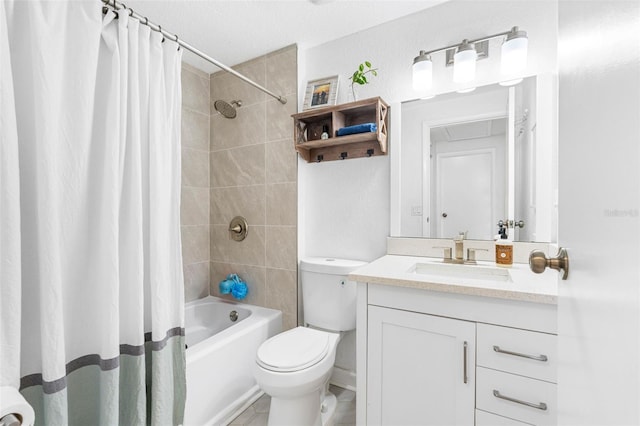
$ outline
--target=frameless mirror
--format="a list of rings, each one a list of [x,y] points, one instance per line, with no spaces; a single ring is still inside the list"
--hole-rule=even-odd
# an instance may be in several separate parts
[[[557,178],[555,153],[556,113],[555,79],[551,76],[528,77],[517,85],[505,87],[496,84],[478,88],[470,93],[449,93],[432,98],[405,102],[401,104],[400,146],[391,155],[400,156],[392,161],[392,199],[399,200],[399,207],[392,210],[391,236],[437,238],[451,238],[463,231],[469,239],[492,240],[501,222],[507,224],[509,237],[516,241],[552,242],[556,240],[556,210],[555,199]]]

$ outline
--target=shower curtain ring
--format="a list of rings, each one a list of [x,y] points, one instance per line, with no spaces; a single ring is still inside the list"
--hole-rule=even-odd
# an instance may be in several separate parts
[[[175,40],[174,40],[178,45],[177,49],[179,52],[181,45],[180,47],[178,35],[176,33],[175,35]]]
[[[133,17],[133,9],[128,9],[129,13],[129,16],[132,17]]]
[[[147,25],[148,27],[148,22],[149,22],[147,17],[145,15],[144,20],[145,20],[144,25]]]

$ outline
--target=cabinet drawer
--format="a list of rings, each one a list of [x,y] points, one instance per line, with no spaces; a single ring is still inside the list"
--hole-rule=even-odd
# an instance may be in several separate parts
[[[555,425],[557,411],[556,398],[557,389],[555,384],[480,367],[477,368],[476,408],[523,422],[538,425]]]
[[[547,381],[557,383],[557,365],[556,361],[557,345],[557,336],[550,334],[528,331],[506,327],[483,324],[477,324],[477,365],[516,374]]]
[[[526,426],[530,424],[508,418],[490,413],[480,410],[476,410],[475,426]]]

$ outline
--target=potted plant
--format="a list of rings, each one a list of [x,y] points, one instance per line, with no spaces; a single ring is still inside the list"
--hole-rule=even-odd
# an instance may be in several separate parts
[[[351,80],[351,89],[354,101],[357,100],[355,89],[355,84],[363,85],[370,83],[367,77],[367,73],[377,77],[377,68],[372,68],[372,64],[368,61],[366,61],[358,65],[358,68],[349,79]]]

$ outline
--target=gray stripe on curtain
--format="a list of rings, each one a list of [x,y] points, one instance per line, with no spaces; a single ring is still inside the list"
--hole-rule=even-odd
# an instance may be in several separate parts
[[[99,354],[88,354],[75,359],[66,364],[66,375],[58,379],[51,381],[44,381],[41,373],[39,373],[23,376],[20,381],[20,391],[26,388],[33,386],[42,385],[44,394],[52,394],[60,391],[66,388],[67,384],[67,376],[80,368],[92,365],[99,366],[102,371],[108,371],[119,367],[119,356],[109,359],[102,359]],[[185,336],[185,329],[181,327],[176,327],[167,331],[165,337],[159,341],[151,341],[152,332],[145,333],[145,342],[151,342],[151,347],[153,351],[160,351],[166,346],[169,339],[176,336]],[[145,354],[145,345],[135,345],[121,344],[119,347],[120,355],[140,356]]]

